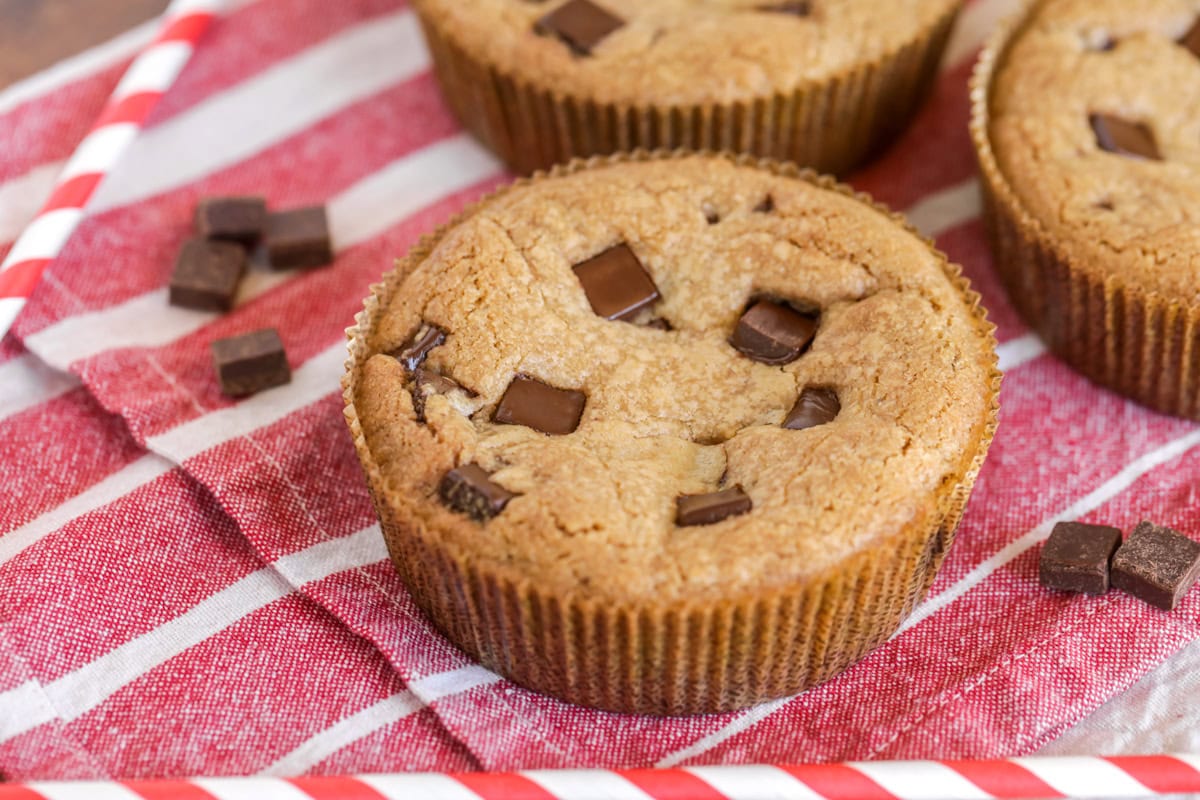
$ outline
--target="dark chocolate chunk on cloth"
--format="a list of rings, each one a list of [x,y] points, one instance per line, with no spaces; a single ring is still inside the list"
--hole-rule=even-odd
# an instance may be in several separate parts
[[[1104,594],[1109,588],[1110,562],[1122,539],[1121,531],[1115,527],[1074,522],[1058,522],[1042,549],[1039,560],[1039,581],[1044,586],[1062,591]]]
[[[604,38],[625,25],[623,20],[590,0],[569,0],[535,22],[535,31],[541,34],[556,36],[566,44],[578,55],[590,55],[592,51]]]
[[[1172,610],[1192,586],[1200,572],[1200,544],[1170,528],[1141,521],[1112,558],[1111,585],[1164,610]]]
[[[267,210],[265,200],[261,197],[213,197],[201,199],[197,205],[195,215],[195,229],[198,234],[207,238],[234,241],[248,246],[254,243],[262,236],[267,218]]]
[[[836,391],[828,388],[806,387],[801,393],[797,401],[785,419],[782,426],[786,429],[801,430],[824,424],[833,420],[841,410],[841,405]]]
[[[675,523],[679,526],[690,526],[711,524],[727,518],[749,512],[752,508],[752,500],[744,491],[740,485],[721,491],[703,494],[689,495],[679,495],[676,500],[677,510]]]
[[[231,396],[245,395],[290,382],[291,374],[282,342],[275,329],[263,329],[243,335],[214,341],[211,345],[214,361],[222,391]]]
[[[1152,129],[1140,122],[1131,122],[1116,116],[1105,114],[1092,114],[1089,119],[1099,147],[1104,150],[1119,155],[1156,160],[1162,160]]]
[[[168,300],[171,305],[199,310],[216,311],[227,311],[232,307],[239,283],[245,271],[247,260],[246,251],[235,243],[200,239],[193,239],[184,243],[177,257],[169,285]]]
[[[516,495],[490,480],[490,475],[477,464],[469,463],[449,471],[440,482],[438,489],[439,496],[450,508],[466,514],[479,521],[484,521],[493,517],[500,513],[511,499]]]
[[[631,249],[625,244],[620,244],[574,266],[573,270],[578,279],[593,310],[597,315],[610,320],[626,320],[658,299],[660,295],[652,279]]]
[[[329,264],[333,259],[332,245],[328,225],[326,211],[322,205],[269,214],[263,239],[271,268],[282,269],[315,267]]]
[[[517,376],[508,386],[495,411],[493,418],[496,423],[522,425],[547,434],[562,435],[572,433],[578,426],[586,400],[586,395],[580,391],[556,388],[538,380],[524,376]]]
[[[798,358],[814,337],[817,327],[815,320],[794,310],[785,304],[766,300],[759,300],[750,307],[738,321],[731,342],[736,349],[751,359],[765,364],[780,365],[788,363]]]

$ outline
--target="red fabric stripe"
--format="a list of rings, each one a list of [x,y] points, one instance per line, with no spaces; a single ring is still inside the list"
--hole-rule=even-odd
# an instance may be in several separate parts
[[[334,777],[308,777],[290,778],[288,781],[316,800],[383,800],[383,795],[367,785],[351,777],[332,776]]]
[[[683,770],[663,770],[642,769],[622,771],[620,775],[657,800],[726,800],[726,795],[719,792],[699,777]]]
[[[111,124],[122,123],[132,123],[140,125],[146,119],[156,103],[163,96],[163,92],[153,91],[146,91],[132,94],[105,108],[94,124],[92,130],[96,130]]]
[[[123,782],[124,786],[146,800],[213,800],[213,795],[192,782],[184,780],[167,780],[136,781],[129,781]]]
[[[76,176],[56,187],[41,209],[41,213],[64,208],[82,208],[91,196],[103,176],[98,173],[84,173]]]
[[[30,297],[50,259],[27,259],[0,271],[0,298],[11,298],[15,297],[26,298]]]
[[[212,14],[207,12],[192,12],[170,21],[157,35],[155,39],[156,43],[179,41],[192,43],[194,44],[206,30],[214,18]]]
[[[524,776],[512,773],[461,773],[450,776],[485,800],[556,800],[555,796]]]
[[[46,800],[45,796],[27,787],[17,784],[8,784],[0,783],[0,800]]]
[[[783,765],[779,767],[807,785],[814,791],[831,800],[894,800],[894,796],[862,773],[850,767],[840,764],[827,765]]]
[[[1036,797],[1053,798],[1066,797],[1047,784],[1023,766],[1007,760],[981,760],[979,761],[947,761],[943,763],[983,790],[997,797],[1026,798]]]
[[[1200,773],[1190,765],[1178,759],[1167,756],[1110,756],[1105,759],[1124,771],[1154,792],[1162,794],[1171,794],[1196,793],[1200,792]]]

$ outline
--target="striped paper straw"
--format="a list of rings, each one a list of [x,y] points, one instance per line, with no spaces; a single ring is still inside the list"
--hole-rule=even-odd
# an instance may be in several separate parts
[[[360,800],[370,798],[461,800],[703,800],[842,800],[859,799],[950,800],[956,798],[1093,798],[1148,797],[1180,793],[1200,793],[1200,755],[1020,758],[980,761],[852,762],[846,764],[701,767],[661,770],[553,770],[512,773],[408,774],[294,778],[200,778],[160,781],[0,784],[0,800],[155,800],[178,797],[200,800]]]
[[[66,164],[48,200],[15,243],[0,267],[0,337],[7,332],[34,289],[47,265],[57,257],[84,216],[85,207],[101,182],[132,142],[158,101],[174,82],[194,51],[196,43],[224,4],[224,0],[173,0],[165,11],[157,36],[137,56],[116,86],[99,117]]]

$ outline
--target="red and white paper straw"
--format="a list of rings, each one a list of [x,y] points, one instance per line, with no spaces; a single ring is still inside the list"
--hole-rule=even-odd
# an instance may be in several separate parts
[[[7,332],[34,289],[47,265],[57,257],[84,216],[85,207],[102,180],[115,165],[134,139],[158,101],[174,82],[194,51],[196,43],[225,4],[225,0],[173,0],[165,12],[157,36],[135,58],[115,88],[99,117],[66,164],[48,200],[14,245],[0,267],[0,337]]]
[[[1200,792],[1200,755],[1175,755],[1027,758],[979,761],[856,762],[824,765],[726,766],[672,769],[530,771],[517,773],[409,774],[295,778],[203,778],[163,781],[33,783],[0,785],[0,800],[159,800],[166,797],[193,800],[359,800],[426,798],[444,800],[695,800],[844,800],[857,799],[950,800],[956,798],[1100,798],[1141,797]]]

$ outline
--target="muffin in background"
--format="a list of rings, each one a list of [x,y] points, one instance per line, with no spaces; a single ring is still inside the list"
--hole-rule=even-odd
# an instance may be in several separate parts
[[[931,83],[961,0],[900,0],[882,5],[874,0],[717,0],[701,3],[684,0],[470,0],[415,0],[443,93],[465,127],[522,175],[577,157],[636,149],[681,148],[747,152],[841,175],[864,160],[902,130]]]
[[[1090,379],[1156,410],[1194,419],[1200,418],[1200,5],[1193,0],[1149,0],[1132,5],[1121,0],[1041,0],[1031,3],[987,45],[974,75],[972,133],[983,179],[985,213],[997,266],[1015,306],[1055,353]]]

